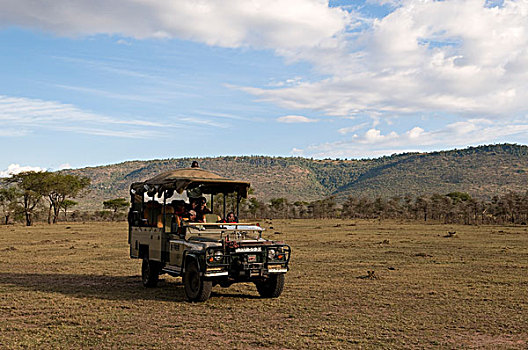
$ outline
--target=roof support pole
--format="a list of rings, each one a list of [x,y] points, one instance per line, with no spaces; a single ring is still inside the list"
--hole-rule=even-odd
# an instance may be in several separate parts
[[[237,215],[236,213],[237,220],[239,217],[239,209],[240,199],[240,195],[238,191],[237,192],[237,198],[236,196],[237,200],[236,209]]]
[[[223,217],[225,220],[226,216],[226,193],[223,193]]]
[[[163,194],[163,211],[162,215],[163,221],[162,219],[163,226],[163,230],[164,234],[166,231],[167,233],[165,225],[166,221],[166,205],[167,191],[163,191],[162,196]]]

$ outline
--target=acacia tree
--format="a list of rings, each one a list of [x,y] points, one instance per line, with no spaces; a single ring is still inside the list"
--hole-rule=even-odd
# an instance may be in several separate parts
[[[262,202],[258,201],[255,197],[250,197],[248,203],[248,210],[251,214],[254,219],[258,216],[257,215],[258,210],[264,206]]]
[[[335,198],[335,196],[331,196],[322,200],[322,203],[323,217],[329,218],[333,218],[337,216],[337,204]]]
[[[348,196],[346,200],[343,204],[342,213],[342,217],[347,218],[352,218],[356,216],[356,212],[355,209],[357,202],[357,198],[352,196]]]
[[[279,218],[287,218],[288,206],[288,202],[286,198],[271,198],[270,201],[269,206],[271,210],[273,215]]]
[[[429,198],[428,198],[424,195],[417,197],[415,201],[415,206],[414,210],[416,214],[416,219],[418,219],[419,215],[420,212],[423,216],[424,221],[428,221],[427,220],[429,208]]]
[[[116,199],[111,199],[103,202],[103,205],[104,209],[110,209],[114,210],[114,214],[116,214],[118,210],[126,209],[129,205],[128,201],[124,198],[114,198]]]
[[[62,203],[61,205],[61,209],[63,209],[65,222],[66,220],[67,222],[67,210],[72,207],[78,204],[78,202],[69,199],[65,199]]]
[[[8,183],[15,184],[22,193],[22,207],[26,222],[26,226],[31,226],[33,213],[36,207],[44,195],[45,196],[48,192],[48,183],[47,178],[49,174],[48,172],[42,172],[28,171],[13,175],[9,178],[5,180]]]
[[[17,187],[11,186],[6,188],[0,188],[0,205],[5,221],[4,220],[5,225],[8,225],[10,216],[14,214],[19,207],[18,200],[23,194],[19,191],[15,188]]]
[[[50,206],[48,214],[48,223],[51,223],[51,213],[53,210],[53,223],[57,222],[60,210],[64,208],[64,203],[68,197],[70,198],[74,198],[86,188],[90,185],[90,178],[70,174],[52,173],[47,173],[46,181],[47,187],[47,193],[46,193]]]

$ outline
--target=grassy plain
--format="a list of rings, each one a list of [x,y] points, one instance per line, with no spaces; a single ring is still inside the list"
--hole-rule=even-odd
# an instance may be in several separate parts
[[[260,299],[253,284],[238,284],[226,289],[215,287],[211,299],[201,304],[186,303],[181,279],[164,276],[159,288],[145,289],[140,285],[140,261],[128,259],[126,223],[98,223],[0,227],[0,348],[84,348],[160,349],[165,348],[465,348],[528,348],[528,229],[524,226],[514,227],[423,225],[392,222],[325,220],[275,221],[266,236],[287,241],[293,247],[293,255],[284,293],[277,299]],[[367,271],[375,271],[369,279]],[[447,232],[456,232],[451,238]]]

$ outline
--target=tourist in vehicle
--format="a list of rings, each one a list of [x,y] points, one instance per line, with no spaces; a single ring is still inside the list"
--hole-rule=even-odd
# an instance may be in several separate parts
[[[226,218],[221,221],[221,222],[226,223],[238,223],[238,219],[235,215],[234,212],[229,212],[226,217]]]
[[[284,289],[285,275],[289,269],[290,247],[282,242],[270,240],[262,237],[263,228],[256,225],[236,223],[234,204],[239,205],[242,198],[246,198],[250,186],[249,182],[227,179],[201,169],[182,168],[162,173],[142,182],[133,182],[130,187],[130,194],[139,193],[141,202],[132,201],[131,208],[134,214],[129,222],[128,238],[131,258],[141,259],[141,279],[144,287],[154,287],[158,284],[160,275],[165,274],[175,277],[181,277],[185,296],[190,302],[205,302],[211,295],[213,285],[220,284],[223,288],[233,283],[252,282],[262,298],[278,298]],[[219,224],[220,217],[216,214],[208,213],[214,209],[214,197],[220,194],[236,199],[236,203],[225,203],[222,209],[233,210],[225,219],[227,223]],[[157,216],[163,219],[159,229],[146,229],[142,227],[147,220],[138,215],[141,209],[146,209],[149,218]],[[179,217],[175,212],[181,212],[183,202],[172,202],[173,199],[185,199],[189,206],[184,206],[184,222],[178,221]],[[204,218],[199,223],[198,212],[194,208],[199,209]],[[155,198],[158,203],[144,202]],[[211,200],[211,205],[207,209],[207,200]]]
[[[184,214],[183,219],[184,220],[191,222],[200,222],[197,218],[197,212],[193,210],[189,210],[188,212]]]
[[[207,201],[205,197],[200,197],[198,201],[199,204],[198,209],[199,214],[203,215],[202,216],[206,214],[210,214],[211,212],[212,211],[208,208],[207,207]]]
[[[145,203],[144,207],[143,212],[144,219],[146,219],[147,226],[159,226],[159,215],[162,211],[162,205],[156,201],[152,200]]]
[[[187,205],[187,210],[183,217],[185,219],[192,222],[204,222],[204,214],[202,210],[202,197],[204,201],[205,200],[204,196],[199,198],[190,198],[190,202],[188,206]]]
[[[180,217],[182,217],[185,213],[185,202],[182,200],[173,200],[171,203],[171,205],[174,209],[174,214]]]
[[[200,198],[189,198],[189,203],[185,205],[186,212],[187,211],[193,210],[197,212],[199,210],[200,204]]]

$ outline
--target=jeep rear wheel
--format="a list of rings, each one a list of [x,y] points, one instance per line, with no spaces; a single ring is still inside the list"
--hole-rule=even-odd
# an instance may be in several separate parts
[[[201,302],[206,301],[209,297],[211,293],[212,287],[212,281],[204,280],[202,276],[200,276],[200,272],[197,265],[196,261],[192,261],[187,264],[183,278],[184,287],[186,296],[189,301],[194,301]]]
[[[159,273],[158,262],[154,261],[144,258],[142,264],[142,282],[145,287],[156,287],[158,283],[159,277]]]
[[[254,282],[261,297],[266,298],[276,298],[280,296],[284,288],[285,278],[284,274],[280,274],[276,275],[272,275],[265,280],[258,282]]]

